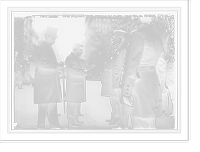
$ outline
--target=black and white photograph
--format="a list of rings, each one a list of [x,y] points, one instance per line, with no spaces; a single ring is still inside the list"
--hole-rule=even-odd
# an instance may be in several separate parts
[[[186,83],[188,70],[182,71],[183,66],[188,64],[187,53],[188,39],[187,34],[187,24],[188,18],[182,19],[184,15],[188,13],[188,2],[178,7],[156,7],[133,7],[71,7],[67,6],[59,7],[7,7],[7,14],[7,58],[7,82],[8,100],[5,107],[7,115],[7,128],[1,127],[12,134],[34,134],[34,137],[21,137],[21,141],[26,139],[30,140],[91,140],[92,133],[99,134],[94,140],[115,140],[114,134],[121,134],[122,138],[117,140],[160,140],[175,140],[179,138],[179,133],[184,131],[184,140],[188,140],[188,107],[189,103]],[[99,133],[110,135],[109,139],[100,137]],[[177,136],[172,139],[168,136],[161,136],[167,133]],[[81,133],[88,133],[91,135],[84,139]],[[55,133],[56,137],[48,137],[51,133]],[[150,133],[157,134],[152,139]],[[36,134],[45,135],[41,139]],[[133,137],[133,133],[138,135]],[[17,140],[14,136],[13,140]]]

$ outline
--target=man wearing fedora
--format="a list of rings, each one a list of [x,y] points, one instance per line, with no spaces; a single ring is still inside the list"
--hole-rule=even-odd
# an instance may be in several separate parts
[[[113,56],[112,73],[112,89],[114,89],[117,96],[115,102],[117,103],[118,107],[118,119],[116,119],[111,122],[110,121],[110,125],[112,125],[116,124],[121,123],[122,119],[122,103],[120,102],[121,100],[121,90],[119,86],[121,76],[123,73],[123,68],[126,56],[126,48],[123,43],[124,43],[125,39],[125,36],[126,32],[122,30],[115,30],[112,39],[113,37],[113,44],[117,46],[117,50],[116,50],[114,55]]]
[[[35,49],[35,54],[37,61],[37,67],[35,73],[34,97],[34,103],[39,105],[38,106],[38,113],[37,128],[40,129],[45,129],[45,119],[47,115],[50,129],[59,129],[60,127],[57,110],[57,103],[61,101],[61,89],[59,81],[58,69],[57,68],[59,64],[57,61],[52,45],[55,43],[57,36],[57,29],[52,27],[47,27],[46,31],[44,34],[44,41],[39,44]]]

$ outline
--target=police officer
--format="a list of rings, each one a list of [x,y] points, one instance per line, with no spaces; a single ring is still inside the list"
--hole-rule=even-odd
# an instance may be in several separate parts
[[[174,96],[174,90],[175,92],[174,87],[174,61],[175,63],[174,54],[174,49],[172,48],[171,47],[169,51],[172,56],[171,57],[167,63],[166,76],[166,87],[167,87],[169,91],[170,97],[171,100],[173,105],[172,108],[172,113],[168,114],[165,115],[168,116],[172,118],[173,120],[176,116],[176,102]]]
[[[114,44],[112,38],[109,44],[109,48],[111,52],[111,55],[107,62],[105,62],[104,69],[102,75],[102,86],[101,95],[104,96],[108,96],[110,97],[110,101],[112,109],[111,115],[111,119],[106,120],[106,122],[118,121],[119,120],[118,109],[118,100],[117,95],[114,89],[112,89],[112,72],[113,58],[117,50],[117,46],[115,45]]]
[[[123,78],[124,84],[122,89],[122,93],[123,97],[125,103],[127,103],[132,106],[131,115],[132,121],[132,125],[134,129],[138,128],[155,129],[156,127],[155,122],[155,118],[161,115],[162,111],[161,88],[159,79],[156,68],[157,63],[162,51],[163,47],[162,41],[160,36],[153,27],[151,23],[151,18],[141,18],[142,26],[139,27],[137,31],[132,34],[130,38],[130,43],[126,57],[127,62],[126,63],[125,73]]]
[[[117,125],[118,126],[111,128],[114,129],[128,129],[128,117],[131,113],[131,110],[132,108],[123,103],[123,99],[121,97],[121,102],[119,103],[122,103],[122,118],[121,123]],[[136,30],[132,24],[131,28],[132,26],[132,29],[130,33],[128,35],[129,39],[133,33],[137,31],[137,28]],[[123,85],[123,73],[121,76],[121,77],[119,85],[120,89],[122,89]],[[123,68],[123,72],[121,72],[124,73],[126,69],[126,57],[125,60]],[[128,43],[127,48],[129,44],[130,43]],[[126,54],[127,56],[127,53]]]
[[[122,119],[122,109],[123,105],[121,101],[121,90],[119,86],[120,83],[120,79],[123,73],[123,68],[126,56],[126,47],[124,46],[125,36],[126,32],[122,30],[115,30],[114,32],[113,39],[113,43],[117,46],[117,50],[114,55],[113,57],[112,74],[112,87],[115,91],[117,95],[118,111],[119,119],[111,122],[110,121],[110,125],[114,125],[115,124],[121,123]]]

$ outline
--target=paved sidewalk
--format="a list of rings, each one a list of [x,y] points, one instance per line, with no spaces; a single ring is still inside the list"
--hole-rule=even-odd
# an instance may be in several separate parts
[[[110,129],[114,126],[113,125],[109,125],[105,120],[110,118],[111,107],[109,99],[109,97],[102,97],[101,94],[101,82],[99,81],[86,81],[86,97],[87,101],[82,103],[81,104],[81,113],[85,116],[78,116],[79,120],[84,122],[85,123],[81,125],[80,124],[78,129]],[[36,129],[38,112],[38,105],[33,103],[33,91],[34,87],[31,85],[23,85],[21,90],[17,88],[19,87],[15,87],[14,92],[15,106],[15,110],[14,114],[16,119],[14,120],[18,122],[18,126],[15,128],[17,129]],[[169,117],[162,115],[162,116],[157,118],[156,120],[156,124],[158,129],[173,129],[174,124],[174,120]],[[68,125],[66,110],[64,114],[64,109],[63,102],[57,104],[60,124],[63,127],[67,127],[67,129],[71,129]],[[48,118],[46,116],[46,118],[45,122],[47,130],[49,127]],[[131,120],[129,115],[129,123],[128,125],[130,129],[132,129]],[[171,102],[169,102],[169,112],[171,112]],[[61,87],[63,86],[61,80]]]

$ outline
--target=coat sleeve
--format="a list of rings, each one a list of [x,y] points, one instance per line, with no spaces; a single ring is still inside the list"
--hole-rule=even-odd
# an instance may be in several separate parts
[[[82,69],[85,70],[87,69],[86,61],[82,59],[81,58],[82,64]]]
[[[49,60],[44,57],[44,53],[43,52],[39,47],[35,47],[34,52],[34,58],[36,63],[39,68],[46,69],[55,69],[53,70],[57,69],[58,64],[57,63],[57,62],[53,60]]]
[[[159,78],[160,82],[161,82],[165,81],[166,73],[166,62],[164,58],[164,52],[162,52],[158,60],[158,62],[156,66],[156,68]]]
[[[75,65],[75,61],[72,59],[74,58],[68,57],[67,58],[65,61],[67,74],[68,73],[69,73],[73,75],[82,76],[86,76],[85,71],[84,73],[84,69],[77,68]]]
[[[122,82],[123,84],[122,91],[122,95],[127,97],[130,96],[133,90],[135,82],[137,78],[137,71],[143,52],[144,48],[144,44],[145,38],[143,35],[138,32],[136,32],[132,34],[130,38],[130,43],[128,49],[127,55],[126,56],[125,71]]]

